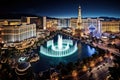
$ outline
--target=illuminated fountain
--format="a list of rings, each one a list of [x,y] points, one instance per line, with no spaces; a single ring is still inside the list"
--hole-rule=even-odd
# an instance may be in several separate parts
[[[58,36],[58,49],[61,50],[62,50],[62,36]],[[54,46],[54,45],[53,44],[53,46]]]
[[[47,41],[47,47],[41,46],[40,49],[40,53],[46,55],[46,56],[55,57],[63,57],[68,56],[73,54],[77,51],[78,47],[77,49],[77,43],[74,43],[73,40],[67,39],[63,39],[61,35],[58,35],[58,38],[57,43],[53,43],[55,42],[52,40]]]

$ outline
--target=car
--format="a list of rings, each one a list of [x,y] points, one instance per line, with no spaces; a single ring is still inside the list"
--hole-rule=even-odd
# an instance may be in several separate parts
[[[96,69],[99,70],[99,67]]]
[[[102,65],[105,66],[105,63]]]
[[[92,68],[89,68],[89,72],[93,71],[92,70]]]

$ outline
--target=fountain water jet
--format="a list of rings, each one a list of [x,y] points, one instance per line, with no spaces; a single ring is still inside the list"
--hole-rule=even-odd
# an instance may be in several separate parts
[[[62,36],[58,35],[58,49],[60,49],[61,51],[62,47]]]
[[[74,43],[72,40],[68,39],[63,39],[61,35],[58,35],[58,37],[57,44],[55,44],[53,40],[51,40],[47,41],[47,47],[41,46],[40,49],[40,53],[46,55],[46,56],[55,57],[63,57],[71,55],[77,51],[77,43]]]

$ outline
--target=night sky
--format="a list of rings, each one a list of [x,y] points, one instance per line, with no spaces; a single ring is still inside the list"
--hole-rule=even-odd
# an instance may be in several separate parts
[[[81,5],[82,11],[82,17],[98,17],[102,16],[111,17],[119,17],[120,19],[120,5],[119,0],[14,0],[16,1],[12,0],[0,0],[0,13],[26,13],[35,14],[41,16],[59,17],[77,17],[78,11],[78,6]],[[6,3],[7,1],[8,3],[8,4]]]

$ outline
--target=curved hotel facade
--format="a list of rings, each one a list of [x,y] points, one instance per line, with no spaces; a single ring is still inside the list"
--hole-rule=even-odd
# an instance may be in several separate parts
[[[26,39],[33,37],[36,37],[36,24],[21,24],[19,25],[1,25],[0,28],[0,37],[1,37],[0,41],[4,43],[15,42],[19,42]]]

